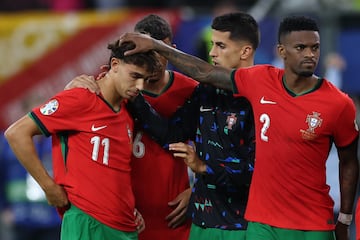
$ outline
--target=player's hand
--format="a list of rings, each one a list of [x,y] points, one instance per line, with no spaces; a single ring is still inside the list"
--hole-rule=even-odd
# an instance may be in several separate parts
[[[165,220],[168,221],[168,226],[171,228],[176,228],[180,226],[185,223],[186,219],[186,214],[188,206],[191,193],[191,188],[190,188],[179,194],[176,198],[168,203],[169,206],[173,208],[175,207],[175,209],[167,216],[166,216]]]
[[[98,80],[104,77],[110,69],[110,66],[108,65],[103,65],[99,68],[103,71],[101,72],[100,72],[96,78],[96,80]]]
[[[335,232],[336,240],[348,240],[350,239],[350,235],[349,226],[341,223],[339,222],[338,221],[336,225]]]
[[[137,225],[137,229],[138,233],[141,233],[144,229],[145,231],[145,222],[142,216],[139,211],[135,208],[134,212],[135,220],[135,224]]]
[[[98,85],[93,76],[91,76],[83,74],[83,75],[78,76],[73,79],[65,86],[65,90],[68,90],[74,88],[83,88],[87,89],[92,92],[98,94],[100,93],[100,89]]]
[[[206,171],[206,165],[203,161],[199,159],[193,146],[189,144],[181,142],[177,143],[175,143],[169,144],[169,150],[173,152],[173,156],[179,158],[183,159],[184,161],[194,172],[199,173],[205,173]]]
[[[135,44],[135,48],[127,51],[123,54],[126,55],[130,55],[141,52],[146,52],[154,49],[154,43],[156,40],[151,38],[150,36],[146,34],[136,33],[126,33],[122,35],[121,34],[119,44],[123,43],[124,42],[132,42]]]
[[[69,206],[69,201],[65,190],[62,186],[57,184],[54,182],[52,185],[47,187],[44,191],[49,205],[60,208],[63,208]]]

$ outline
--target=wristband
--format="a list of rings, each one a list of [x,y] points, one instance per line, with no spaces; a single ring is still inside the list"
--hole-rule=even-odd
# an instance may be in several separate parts
[[[340,212],[339,213],[338,218],[338,222],[340,222],[341,223],[349,226],[351,224],[353,216],[352,214],[347,214]]]

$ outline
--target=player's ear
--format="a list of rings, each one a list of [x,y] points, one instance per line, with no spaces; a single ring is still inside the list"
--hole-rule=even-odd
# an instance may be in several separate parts
[[[119,59],[114,57],[112,58],[111,59],[111,65],[110,69],[111,69],[115,72],[117,72],[118,68],[119,64],[120,66],[121,60]]]
[[[277,53],[283,60],[285,57],[286,51],[284,45],[280,44],[278,44],[277,47]]]
[[[245,45],[241,48],[240,52],[241,50],[240,55],[241,59],[248,59],[249,57],[253,53],[253,49],[251,45]]]

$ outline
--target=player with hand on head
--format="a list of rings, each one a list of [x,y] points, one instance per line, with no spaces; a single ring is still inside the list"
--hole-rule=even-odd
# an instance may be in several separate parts
[[[163,149],[143,131],[140,130],[135,132],[133,152],[131,164],[132,183],[135,197],[136,205],[146,222],[146,229],[139,236],[139,240],[168,239],[175,239],[184,240],[188,239],[191,221],[185,217],[191,192],[187,166],[181,161],[174,159],[172,155],[167,151]],[[166,116],[173,114],[185,101],[191,94],[198,83],[182,74],[170,70],[166,70],[167,64],[167,59],[158,54],[161,65],[158,71],[159,75],[153,77],[144,83],[144,87],[142,93],[146,100],[150,102],[158,112]],[[147,34],[161,41],[170,46],[175,47],[172,43],[173,36],[170,25],[166,20],[159,16],[154,14],[149,14],[136,23],[133,31]],[[98,87],[93,78],[86,76],[79,76],[72,81],[67,85],[66,89],[77,87],[84,87],[98,92]]]
[[[133,144],[133,129],[134,123],[125,106],[127,100],[136,96],[143,88],[144,81],[152,77],[159,65],[156,55],[153,51],[128,56],[124,56],[124,52],[135,46],[130,43],[121,44],[117,41],[107,46],[111,51],[109,63],[110,69],[106,75],[98,81],[100,92],[99,96],[85,89],[74,89],[63,91],[55,95],[45,104],[35,108],[29,113],[14,123],[6,130],[5,135],[17,158],[45,192],[49,204],[58,208],[67,207],[62,220],[61,239],[71,240],[76,239],[138,239],[137,222],[138,215],[135,208],[135,202],[132,189],[130,173],[131,169],[130,162]],[[42,134],[52,137],[54,180],[49,174],[41,162],[35,150],[33,136]]]

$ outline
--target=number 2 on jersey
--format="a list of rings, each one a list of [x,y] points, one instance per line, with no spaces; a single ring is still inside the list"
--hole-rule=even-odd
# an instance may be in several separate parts
[[[262,125],[260,136],[261,134],[261,140],[266,141],[264,142],[268,142],[268,136],[266,134],[268,127],[269,129],[270,123],[270,118],[267,114],[263,113],[262,115],[261,113],[260,119],[259,119],[262,124],[263,122],[263,127]]]

